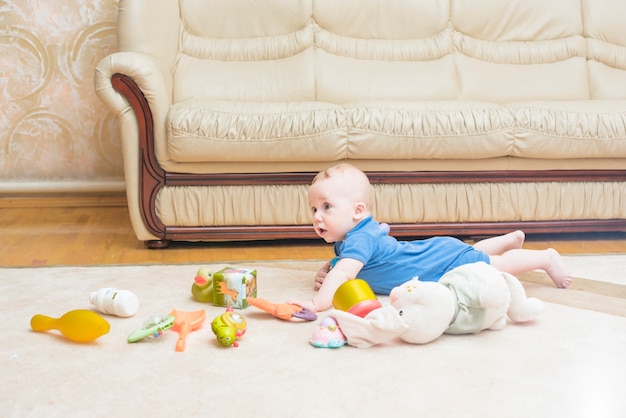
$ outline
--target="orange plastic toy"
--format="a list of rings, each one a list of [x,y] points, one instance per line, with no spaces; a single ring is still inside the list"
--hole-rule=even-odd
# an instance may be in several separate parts
[[[54,318],[39,314],[32,317],[30,323],[31,327],[34,331],[41,332],[54,329],[60,331],[63,336],[73,341],[81,343],[92,341],[109,332],[110,326],[107,321],[95,312],[88,310],[74,310],[68,312],[59,318]]]
[[[265,299],[249,297],[246,299],[249,304],[269,313],[278,318],[285,320],[289,320],[293,318],[297,318],[311,321],[317,318],[316,314],[309,311],[299,306],[292,304],[275,304]]]
[[[177,352],[183,352],[186,347],[186,338],[188,333],[201,327],[206,318],[206,314],[205,310],[202,310],[190,312],[176,310],[174,309],[168,314],[174,317],[174,325],[169,329],[180,333],[176,343],[175,350]]]

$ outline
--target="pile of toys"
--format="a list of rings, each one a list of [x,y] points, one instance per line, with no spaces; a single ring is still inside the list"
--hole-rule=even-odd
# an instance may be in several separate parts
[[[257,298],[257,273],[255,269],[226,267],[216,272],[208,268],[200,268],[192,284],[191,295],[196,301],[226,308],[225,312],[214,318],[211,323],[211,329],[221,347],[239,347],[239,340],[246,332],[247,322],[244,316],[237,311],[253,305],[281,319],[299,318],[306,320],[315,320],[317,316],[296,305],[282,304],[275,304],[263,299]],[[133,292],[110,287],[100,289],[92,293],[89,299],[95,310],[80,309],[72,310],[57,318],[39,314],[32,316],[30,324],[33,331],[40,332],[54,330],[58,331],[69,340],[79,343],[91,342],[110,332],[110,324],[101,314],[113,315],[125,318],[134,316],[139,309],[139,299]],[[185,351],[187,337],[189,333],[202,327],[206,319],[205,309],[194,311],[185,311],[174,309],[166,315],[153,314],[146,318],[141,327],[133,331],[127,338],[128,343],[135,343],[148,338],[157,338],[168,330],[179,333],[174,350],[180,352]]]
[[[502,330],[509,319],[513,322],[525,322],[535,320],[544,308],[542,302],[535,298],[528,298],[519,280],[514,276],[499,271],[483,261],[458,267],[444,274],[438,282],[423,282],[415,278],[395,287],[389,295],[390,305],[383,307],[367,283],[357,278],[345,282],[336,290],[332,302],[334,308],[322,319],[309,340],[314,347],[337,348],[347,344],[355,347],[364,348],[398,339],[413,344],[426,344],[445,334],[469,334],[487,330]],[[279,304],[257,297],[256,269],[227,267],[217,272],[204,268],[199,269],[192,285],[191,294],[196,301],[226,307],[226,311],[212,320],[211,328],[218,344],[223,347],[238,347],[240,338],[246,333],[247,322],[243,315],[235,310],[253,306],[283,320],[315,321],[316,314],[294,304]],[[31,320],[31,328],[35,331],[57,330],[70,340],[81,343],[92,341],[109,332],[110,324],[96,312],[89,310],[72,310],[58,319],[36,314]],[[160,336],[168,329],[179,333],[175,349],[179,353],[185,350],[186,338],[189,333],[200,328],[206,319],[206,310],[184,311],[174,309],[168,315],[153,315],[146,319],[143,325],[128,336],[129,343]],[[90,301],[98,312],[124,317],[134,316],[138,308],[138,298],[131,291],[103,288],[91,294]]]

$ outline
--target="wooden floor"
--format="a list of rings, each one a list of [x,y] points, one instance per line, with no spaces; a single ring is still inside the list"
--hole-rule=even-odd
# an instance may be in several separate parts
[[[173,263],[233,262],[243,260],[328,259],[332,257],[332,247],[320,240],[299,240],[260,242],[196,243],[177,243],[165,250],[150,250],[137,240],[132,230],[124,196],[120,195],[66,197],[49,196],[41,197],[0,197],[0,234],[2,241],[0,256],[0,266],[30,266]],[[525,248],[539,249],[553,247],[564,254],[609,253],[626,253],[626,233],[601,233],[595,234],[528,236]],[[474,240],[470,237],[463,237],[468,243]]]

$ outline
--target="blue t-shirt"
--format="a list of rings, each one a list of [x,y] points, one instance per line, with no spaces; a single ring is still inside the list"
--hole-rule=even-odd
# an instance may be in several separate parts
[[[489,256],[460,240],[450,237],[436,237],[423,240],[411,241],[398,241],[381,229],[378,222],[371,217],[367,217],[348,233],[344,241],[336,242],[334,249],[338,258],[349,258],[358,260],[364,264],[357,277],[366,281],[375,293],[388,295],[393,288],[400,285],[416,276],[422,281],[437,281],[448,271],[458,266],[475,262],[483,261],[489,264]]]

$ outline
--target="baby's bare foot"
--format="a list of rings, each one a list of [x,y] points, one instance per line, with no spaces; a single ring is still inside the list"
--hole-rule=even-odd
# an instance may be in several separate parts
[[[550,248],[545,251],[548,251],[551,257],[550,267],[546,271],[546,272],[558,288],[567,288],[572,283],[573,279],[571,276],[571,273],[565,262],[561,256],[556,250]]]

